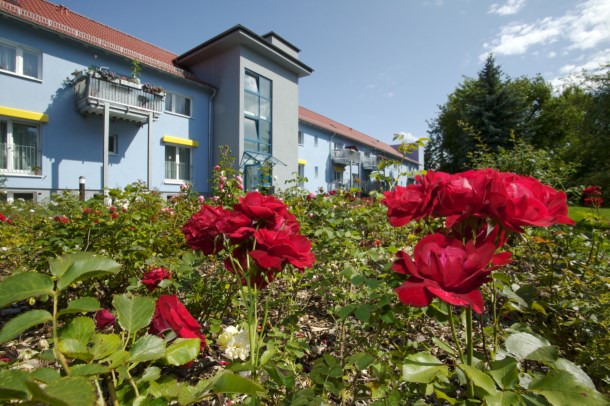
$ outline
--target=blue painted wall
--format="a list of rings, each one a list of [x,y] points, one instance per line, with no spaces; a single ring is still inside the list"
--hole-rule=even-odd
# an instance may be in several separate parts
[[[91,65],[106,67],[119,74],[130,76],[132,61],[79,43],[10,19],[3,19],[0,28],[0,39],[5,39],[42,52],[42,81],[32,80],[0,72],[0,106],[4,106],[49,114],[49,123],[41,123],[42,176],[15,175],[7,174],[7,189],[43,190],[47,193],[69,189],[78,189],[78,176],[86,176],[88,189],[101,189],[103,150],[103,116],[82,116],[75,110],[75,98],[73,88],[65,85],[65,80],[73,71],[85,69]],[[179,184],[164,182],[164,145],[160,139],[165,135],[198,140],[199,146],[193,149],[192,160],[194,189],[202,193],[208,192],[208,158],[209,90],[192,81],[184,79],[143,66],[140,77],[141,83],[152,83],[168,91],[192,98],[192,116],[188,118],[165,112],[152,124],[153,144],[152,160],[153,164],[153,176],[152,187],[168,194],[179,191]],[[141,126],[121,120],[112,120],[109,133],[118,135],[118,154],[109,156],[109,187],[122,187],[138,180],[147,180],[147,162],[146,158],[148,129],[146,125]]]

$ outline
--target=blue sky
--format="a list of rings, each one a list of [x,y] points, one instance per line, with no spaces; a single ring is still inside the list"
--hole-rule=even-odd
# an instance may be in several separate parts
[[[465,77],[475,77],[487,53],[492,51],[505,73],[511,77],[542,75],[547,80],[557,84],[584,68],[591,69],[610,62],[610,0],[306,0],[176,0],[172,2],[156,0],[62,0],[57,2],[81,14],[173,52],[180,54],[237,24],[241,24],[261,35],[272,30],[301,49],[300,59],[314,69],[314,73],[300,81],[300,105],[389,143],[394,133],[401,132],[425,137],[429,121],[437,115],[438,107]]]

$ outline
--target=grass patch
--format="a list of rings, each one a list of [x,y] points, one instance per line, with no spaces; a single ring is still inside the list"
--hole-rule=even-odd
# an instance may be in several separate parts
[[[569,217],[578,222],[579,222],[586,218],[590,218],[596,211],[589,207],[573,206],[569,206],[568,211]],[[610,223],[610,208],[599,208],[599,214],[606,222]]]

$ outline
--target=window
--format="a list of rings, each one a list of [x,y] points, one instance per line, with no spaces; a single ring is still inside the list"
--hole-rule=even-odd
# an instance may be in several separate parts
[[[191,179],[191,149],[189,148],[170,145],[165,145],[165,180],[190,181]]]
[[[38,125],[5,119],[0,119],[0,171],[7,173],[15,173],[34,174],[39,172],[41,164],[40,137],[40,130]]]
[[[191,116],[191,99],[183,96],[172,93],[166,93],[165,102],[165,111],[189,117]]]
[[[299,131],[298,134],[298,144],[302,146],[303,144],[304,146],[304,135],[302,131]]]
[[[271,129],[272,110],[271,106],[272,88],[271,90],[272,82],[268,79],[248,71],[244,75],[244,147],[245,151],[260,152],[260,153],[271,154],[272,150]]]
[[[319,170],[318,166],[315,166],[314,171],[314,177],[317,179],[319,175]]]
[[[118,153],[118,135],[116,134],[110,134],[109,136],[108,153],[113,155],[117,155]]]
[[[42,65],[42,55],[40,52],[30,49],[25,48],[19,45],[12,43],[0,41],[0,71],[4,71],[13,73],[17,75],[38,79],[41,79]]]
[[[334,143],[334,148],[335,150],[339,150],[343,149],[344,146],[343,143],[337,142]]]
[[[314,146],[317,147],[318,145],[318,136],[315,136],[314,139]]]

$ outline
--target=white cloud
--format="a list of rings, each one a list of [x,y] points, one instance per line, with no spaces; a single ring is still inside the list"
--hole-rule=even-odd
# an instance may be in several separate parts
[[[383,95],[387,98],[391,98],[395,96],[395,93],[393,92],[388,92]]]
[[[414,142],[419,138],[410,132],[401,131],[395,134],[396,135],[400,135],[403,137],[403,141],[410,143]]]
[[[489,43],[484,44],[486,51],[480,58],[484,60],[489,52],[500,55],[519,55],[527,53],[533,46],[546,45],[560,41],[565,41],[567,49],[571,50],[578,49],[582,50],[594,48],[605,42],[610,42],[610,0],[585,0],[561,17],[546,17],[530,24],[524,24],[512,23],[502,27],[496,37]]]
[[[510,15],[518,13],[522,9],[525,4],[525,0],[507,0],[507,2],[503,5],[495,3],[490,6],[489,13],[491,14],[506,15]]]
[[[559,69],[559,76],[554,78],[550,82],[554,88],[560,90],[571,84],[578,84],[584,82],[584,77],[583,73],[588,72],[594,72],[601,68],[610,64],[610,48],[606,48],[595,53],[588,58],[579,58],[582,63],[578,64],[574,63],[566,64]]]

